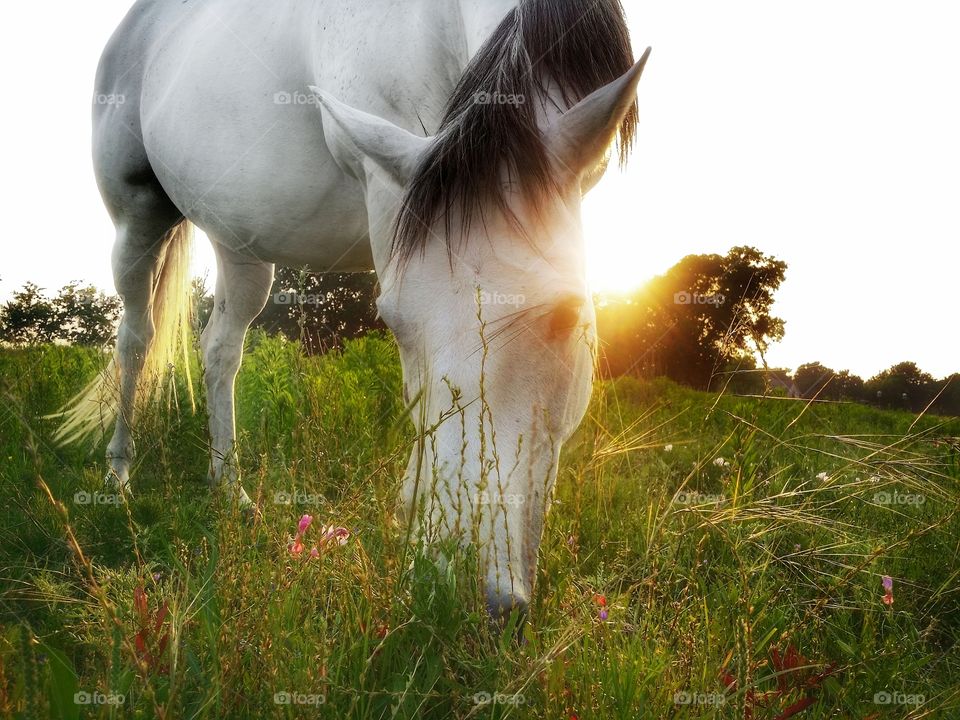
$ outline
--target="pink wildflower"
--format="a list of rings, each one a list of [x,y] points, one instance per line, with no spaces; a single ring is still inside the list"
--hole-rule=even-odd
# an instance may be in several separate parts
[[[321,543],[334,543],[342,546],[346,544],[350,536],[349,530],[343,527],[323,526]]]
[[[883,602],[888,606],[892,606],[894,599],[892,590],[893,586],[893,580],[891,576],[884,575],[882,578],[882,585],[885,591]]]

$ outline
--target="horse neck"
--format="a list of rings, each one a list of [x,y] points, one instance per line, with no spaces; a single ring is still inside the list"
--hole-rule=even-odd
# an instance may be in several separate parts
[[[448,100],[469,62],[508,12],[520,0],[408,0],[400,13],[392,0],[323,0],[318,3],[303,6],[299,26],[308,29],[306,39],[308,59],[304,82],[326,87],[344,102],[386,119],[416,134],[435,133]]]
[[[498,25],[511,9],[518,5],[519,0],[459,0],[463,45],[466,50],[464,67],[491,35]]]

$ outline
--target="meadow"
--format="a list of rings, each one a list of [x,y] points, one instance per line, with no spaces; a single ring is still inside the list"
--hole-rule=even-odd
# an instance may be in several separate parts
[[[698,393],[666,381],[625,378],[597,385],[589,414],[564,451],[555,501],[544,534],[535,597],[526,623],[492,627],[480,600],[472,549],[441,548],[450,562],[437,562],[438,549],[413,542],[393,516],[399,485],[413,436],[401,399],[399,365],[392,340],[372,334],[324,356],[306,356],[296,344],[257,333],[251,337],[237,386],[239,445],[245,487],[263,511],[255,523],[206,486],[207,451],[202,392],[193,414],[183,382],[171,386],[167,405],[142,420],[131,500],[118,504],[103,488],[103,447],[58,448],[50,441],[56,422],[45,418],[95,375],[106,359],[95,351],[52,345],[0,353],[0,716],[17,718],[509,718],[566,719],[727,718],[960,718],[960,421],[880,411],[857,405]],[[314,517],[298,554],[290,550],[304,514]]]

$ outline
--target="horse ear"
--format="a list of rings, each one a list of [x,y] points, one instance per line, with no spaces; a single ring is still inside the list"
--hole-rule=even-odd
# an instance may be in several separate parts
[[[545,142],[551,156],[561,173],[570,173],[579,180],[587,179],[596,182],[595,170],[604,163],[608,149],[625,117],[636,101],[638,84],[651,50],[647,48],[640,60],[619,78],[593,92],[555,120],[545,132]]]
[[[311,91],[318,97],[323,119],[323,128],[328,147],[342,170],[359,178],[365,178],[364,160],[369,159],[401,185],[405,185],[412,176],[423,154],[431,144],[431,139],[414,135],[384,119],[350,107],[315,86],[310,86]]]

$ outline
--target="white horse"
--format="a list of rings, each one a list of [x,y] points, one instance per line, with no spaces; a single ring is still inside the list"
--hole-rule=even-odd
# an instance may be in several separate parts
[[[619,132],[623,162],[636,124],[636,87],[647,56],[634,63],[620,0],[138,0],[106,47],[97,76],[96,96],[124,99],[94,106],[94,159],[100,189],[117,229],[112,268],[124,308],[114,367],[119,378],[115,431],[107,449],[109,480],[127,491],[134,450],[132,431],[136,409],[184,343],[190,222],[206,230],[219,263],[214,312],[201,338],[209,413],[212,480],[249,502],[239,482],[234,430],[234,385],[246,330],[268,301],[275,263],[325,271],[377,270],[381,290],[376,305],[401,348],[405,393],[419,432],[404,481],[403,508],[431,537],[452,536],[484,547],[486,590],[492,613],[526,607],[532,590],[543,523],[557,472],[560,449],[585,413],[592,385],[595,316],[585,275],[580,210],[582,196],[602,174],[611,144]],[[61,437],[81,437],[103,422],[106,379],[90,389],[68,409]]]

